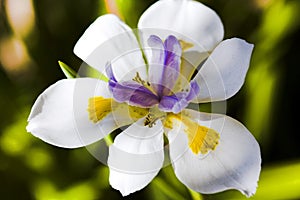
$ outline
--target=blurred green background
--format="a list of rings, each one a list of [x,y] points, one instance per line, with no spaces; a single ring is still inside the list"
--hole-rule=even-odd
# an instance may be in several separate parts
[[[82,61],[73,54],[73,47],[83,32],[99,15],[109,12],[116,12],[132,27],[136,27],[139,15],[156,0],[76,0],[0,0],[0,157],[0,199],[121,199],[121,194],[108,185],[108,168],[99,162],[84,148],[73,150],[62,149],[47,144],[27,133],[25,128],[32,103],[43,90],[64,76],[56,62],[60,59],[77,70]],[[300,68],[299,62],[300,58],[300,0],[201,0],[207,5],[215,10],[222,19],[225,29],[225,38],[239,37],[256,44],[245,84],[239,93],[227,101],[227,113],[245,124],[260,143],[263,163],[257,194],[250,199],[274,200],[279,199],[300,199],[300,150],[297,111],[298,103]],[[203,195],[187,190],[175,177],[170,166],[162,170],[157,178],[146,188],[123,199],[246,199],[239,192],[229,191],[216,194]],[[113,8],[112,3],[117,3],[117,9]]]

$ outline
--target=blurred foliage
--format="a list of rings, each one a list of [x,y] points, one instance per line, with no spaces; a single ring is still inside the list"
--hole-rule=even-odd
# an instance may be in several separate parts
[[[1,110],[0,131],[0,189],[1,199],[105,199],[121,199],[121,194],[108,185],[108,168],[100,163],[83,148],[74,150],[60,149],[42,142],[26,132],[25,127],[30,108],[39,93],[51,84],[65,77],[57,63],[60,59],[77,70],[82,61],[73,54],[73,46],[87,27],[100,15],[109,12],[116,13],[132,27],[136,27],[139,15],[156,0],[79,0],[75,1],[67,0],[0,0],[0,106]],[[250,199],[300,199],[300,157],[299,138],[296,113],[300,74],[299,61],[300,50],[298,46],[300,38],[300,1],[296,0],[205,0],[201,1],[213,9],[220,15],[225,27],[225,38],[240,37],[256,45],[245,84],[237,95],[227,101],[229,115],[244,123],[259,141],[262,151],[263,167],[257,194]],[[148,187],[125,198],[126,199],[245,199],[240,193],[231,191],[208,195],[201,195],[186,188],[177,180],[170,165],[161,171],[159,175]],[[69,72],[66,64],[60,63],[61,67]]]

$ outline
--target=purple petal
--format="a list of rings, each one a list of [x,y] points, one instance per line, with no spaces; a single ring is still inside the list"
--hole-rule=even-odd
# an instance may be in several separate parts
[[[168,112],[172,112],[176,114],[183,110],[186,106],[187,108],[188,103],[184,97],[187,94],[183,93],[180,93],[169,96],[163,96],[158,106],[161,111]]]
[[[190,82],[190,90],[187,96],[185,97],[188,102],[192,101],[193,99],[197,97],[200,91],[200,88],[196,81],[194,81],[194,80]]]
[[[145,87],[138,84],[134,82],[129,81],[120,83],[112,81],[109,81],[109,86],[115,100],[121,103],[124,102],[128,103],[130,105],[142,107],[147,108],[151,107],[159,102],[158,97]]]
[[[167,112],[172,112],[176,114],[180,112],[185,108],[188,106],[189,102],[195,98],[198,94],[200,90],[200,89],[196,81],[192,81],[190,84],[190,88],[189,92],[181,92],[168,96],[163,96],[161,100],[160,101],[159,106],[158,106],[160,110]]]
[[[152,53],[151,62],[149,63],[158,64],[163,64],[164,62],[165,55],[164,54],[164,44],[162,40],[157,36],[153,35],[151,35],[148,40],[148,44],[151,48],[152,51],[150,52]]]
[[[169,36],[164,43],[159,37],[153,35],[148,39],[148,43],[151,48],[152,52],[152,56],[149,62],[150,67],[149,70],[149,79],[157,93],[160,97],[169,95],[175,84],[178,78],[180,69],[181,53],[181,47],[179,41],[173,36]]]
[[[181,46],[179,42],[175,36],[170,35],[165,41],[164,43],[165,49],[165,65],[169,66],[170,65],[177,71],[181,70],[180,69],[180,59],[182,52]]]
[[[109,61],[106,65],[106,73],[109,79],[115,82],[117,82],[115,77],[113,73],[112,67],[110,62]]]
[[[161,95],[163,90],[163,86],[161,80],[162,75],[164,71],[163,72],[164,66],[164,57],[165,59],[164,50],[164,45],[161,39],[155,35],[151,35],[148,40],[148,44],[151,48],[151,57],[149,61],[149,80],[152,85],[152,87],[160,97]]]

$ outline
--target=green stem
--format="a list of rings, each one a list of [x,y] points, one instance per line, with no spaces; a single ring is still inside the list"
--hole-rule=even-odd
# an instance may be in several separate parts
[[[190,189],[188,189],[193,200],[203,200],[202,195],[199,193]]]
[[[105,137],[104,138],[105,143],[106,141],[107,146],[111,146],[109,145],[113,144],[113,141],[110,134]]]

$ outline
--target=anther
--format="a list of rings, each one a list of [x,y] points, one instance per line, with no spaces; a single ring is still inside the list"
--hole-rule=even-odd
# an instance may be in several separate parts
[[[131,80],[138,82],[136,83],[139,83],[143,85],[145,85],[145,81],[143,80],[142,79],[139,74],[140,73],[136,72],[136,76]],[[147,83],[148,85],[148,82]]]
[[[155,125],[157,120],[162,119],[164,119],[166,116],[166,114],[158,109],[157,107],[153,107],[153,109],[152,107],[149,113],[146,117],[144,122],[144,126],[149,126],[147,127],[151,128]]]

